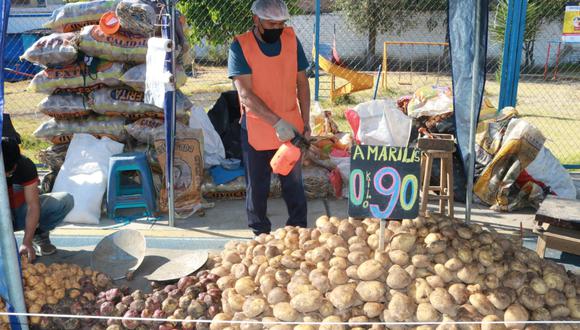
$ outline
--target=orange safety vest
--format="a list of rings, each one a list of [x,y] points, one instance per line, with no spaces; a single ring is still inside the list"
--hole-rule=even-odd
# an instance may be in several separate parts
[[[252,71],[251,77],[252,81],[252,90],[274,113],[294,126],[298,132],[303,133],[304,126],[297,98],[297,45],[296,36],[292,28],[286,26],[281,35],[281,50],[279,55],[271,57],[264,55],[252,31],[247,32],[236,37],[239,42],[246,60]],[[249,143],[257,150],[271,150],[278,149],[282,144],[277,137],[275,130],[271,125],[241,104],[241,110],[246,113],[246,121]]]

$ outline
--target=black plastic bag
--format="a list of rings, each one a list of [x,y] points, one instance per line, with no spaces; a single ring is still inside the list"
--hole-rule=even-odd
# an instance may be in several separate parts
[[[237,91],[228,91],[222,93],[214,105],[212,109],[208,112],[208,116],[213,126],[220,136],[225,149],[225,154],[226,158],[231,158],[242,159],[241,136],[241,132],[240,117],[241,119],[240,106]]]

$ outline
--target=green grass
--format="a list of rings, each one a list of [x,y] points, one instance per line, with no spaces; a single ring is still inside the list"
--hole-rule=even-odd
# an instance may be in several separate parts
[[[21,81],[19,82],[9,82],[5,83],[5,112],[12,114],[10,115],[28,114],[32,114],[37,112],[36,108],[40,101],[46,97],[46,95],[27,91],[29,81]]]
[[[580,164],[580,146],[576,142],[580,133],[580,79],[562,77],[556,81],[551,80],[543,81],[541,75],[531,75],[520,78],[517,108],[523,118],[538,127],[547,138],[546,145],[563,164]],[[32,133],[47,117],[36,112],[36,106],[46,95],[26,92],[28,82],[6,83],[6,112],[12,114],[15,126],[22,136],[24,153],[37,161],[36,155],[40,149],[48,147],[49,143],[32,137]],[[189,78],[182,91],[191,98],[194,104],[209,110],[222,92],[234,89],[231,80],[227,78],[226,67],[204,66],[197,66],[195,78]],[[377,98],[396,98],[411,94],[420,86],[437,84],[451,86],[450,76],[419,73],[414,73],[412,77],[407,73],[389,72],[387,78],[387,89],[379,88]],[[371,100],[373,95],[372,89],[351,94],[334,102],[329,100],[330,79],[329,75],[321,75],[320,80],[320,92],[321,106],[326,110],[331,110],[335,120],[342,130],[348,131],[349,127],[344,116],[345,111],[363,102]],[[485,94],[496,106],[499,96],[499,84],[492,75],[488,75]],[[314,79],[310,79],[312,98],[314,100]],[[336,85],[339,86],[346,81],[337,78]]]
[[[12,83],[5,83],[5,112],[11,115],[12,122],[16,130],[21,136],[22,141],[21,148],[23,154],[32,159],[35,163],[39,163],[38,152],[52,145],[47,141],[35,138],[32,134],[37,127],[43,122],[49,118],[38,112],[36,108],[38,104],[46,95],[27,91],[28,81],[21,81]]]
[[[36,128],[45,120],[41,119],[33,119],[21,117],[14,117],[12,119],[14,127],[21,136],[22,142],[20,146],[23,154],[28,157],[36,163],[42,163],[38,157],[38,152],[51,146],[51,143],[45,140],[35,138],[32,134]]]

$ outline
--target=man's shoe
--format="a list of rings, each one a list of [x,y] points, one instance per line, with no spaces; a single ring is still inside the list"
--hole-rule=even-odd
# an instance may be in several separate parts
[[[270,234],[270,231],[264,232],[257,231],[253,231],[254,237],[253,237],[254,239],[258,238],[261,234],[266,234],[266,235]]]
[[[57,250],[55,246],[51,243],[50,239],[47,234],[43,234],[45,235],[38,235],[33,238],[33,247],[37,256],[45,256],[54,254]]]

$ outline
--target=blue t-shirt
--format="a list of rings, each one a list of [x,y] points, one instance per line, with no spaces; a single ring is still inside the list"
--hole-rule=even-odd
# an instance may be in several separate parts
[[[236,40],[230,45],[228,60],[228,77],[231,78],[242,75],[251,74],[252,72],[244,55],[238,40]],[[263,54],[270,57],[279,55],[281,50],[281,42],[280,40],[275,43],[266,43],[259,40],[254,35]],[[297,71],[303,71],[308,68],[309,64],[300,41],[297,39],[297,59],[298,64]]]

